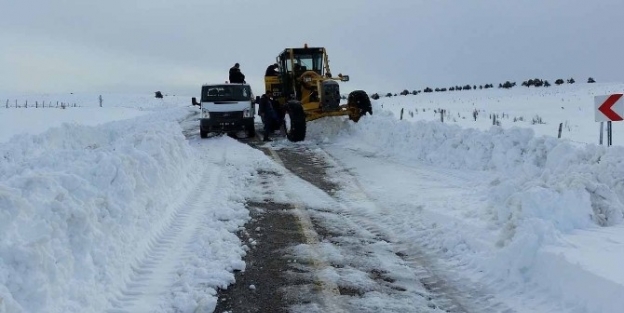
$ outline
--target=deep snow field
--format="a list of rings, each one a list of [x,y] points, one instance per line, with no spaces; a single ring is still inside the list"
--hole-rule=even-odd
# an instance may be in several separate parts
[[[168,96],[159,100],[150,95],[103,95],[103,107],[99,108],[98,95],[0,95],[0,312],[101,312],[114,306],[133,280],[133,273],[163,236],[179,236],[189,243],[179,251],[186,257],[183,264],[162,263],[177,274],[167,302],[149,308],[135,303],[137,311],[166,312],[212,312],[216,289],[232,283],[234,269],[245,269],[241,260],[247,248],[233,234],[249,217],[243,202],[258,190],[248,188],[259,170],[284,171],[262,153],[225,136],[206,140],[186,139],[180,122],[198,110],[190,106],[190,97]],[[350,151],[381,163],[387,160],[410,167],[421,166],[479,176],[474,181],[486,191],[472,202],[449,196],[442,206],[422,208],[426,231],[413,231],[398,221],[408,216],[387,217],[387,223],[402,231],[403,240],[427,241],[433,255],[466,271],[466,276],[499,292],[519,312],[620,312],[624,305],[624,272],[620,263],[624,258],[624,182],[624,122],[614,122],[613,147],[598,146],[599,123],[594,122],[594,96],[624,91],[624,84],[579,84],[537,89],[518,86],[511,90],[492,89],[399,96],[373,101],[375,114],[355,124],[338,117],[309,123],[307,140],[301,145],[318,145],[333,155],[347,157]],[[369,191],[378,200],[407,210],[410,198],[399,201],[396,196],[414,191],[368,166],[357,172],[362,181],[372,184]],[[196,225],[197,233],[177,234],[168,221],[181,214]],[[77,103],[75,108],[33,108],[34,101]],[[269,144],[278,150],[293,144],[282,140]],[[492,126],[491,114],[499,114],[500,126]],[[556,138],[559,122],[565,124],[561,140]],[[29,107],[14,108],[15,98],[20,104],[28,99]],[[447,110],[442,124],[437,109]],[[531,122],[538,115],[544,124]],[[404,109],[403,120],[399,120],[400,109]],[[471,115],[478,110],[477,122]],[[207,186],[205,194],[198,186]]]
[[[538,136],[543,135],[557,137],[559,124],[563,123],[562,138],[577,142],[599,144],[600,124],[595,121],[594,96],[624,92],[624,84],[608,84],[568,84],[546,88],[515,87],[510,90],[500,89],[457,91],[403,96],[383,97],[376,101],[378,105],[400,117],[400,109],[404,109],[403,120],[440,120],[440,115],[433,111],[441,109],[446,109],[445,123],[483,130],[489,130],[493,123],[490,115],[497,115],[501,127],[506,128],[516,127],[532,128]],[[624,123],[616,121],[613,125],[613,145],[624,145]],[[477,122],[472,118],[475,108],[478,112]],[[539,119],[543,123],[533,123]],[[603,142],[606,144],[606,135]]]

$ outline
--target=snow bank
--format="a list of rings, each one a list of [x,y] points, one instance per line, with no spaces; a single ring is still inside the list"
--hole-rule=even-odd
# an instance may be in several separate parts
[[[547,247],[571,245],[562,240],[562,235],[570,235],[580,230],[621,225],[624,214],[624,186],[621,178],[624,174],[624,148],[615,146],[609,148],[590,144],[584,145],[550,137],[536,137],[532,129],[511,127],[507,129],[496,126],[484,131],[445,124],[437,121],[398,121],[392,113],[382,111],[362,119],[356,124],[342,118],[320,120],[310,124],[308,140],[334,144],[378,158],[387,158],[451,169],[490,171],[498,177],[489,182],[489,205],[477,215],[495,231],[495,239],[485,254],[475,245],[476,251],[472,257],[466,254],[465,247],[449,246],[448,241],[458,241],[455,227],[448,228],[451,233],[433,238],[431,242],[440,245],[440,251],[464,249],[455,253],[476,266],[472,269],[489,277],[505,282],[505,286],[515,286],[527,292],[536,286],[552,291],[571,307],[585,307],[588,312],[611,312],[622,303],[616,295],[624,291],[624,282],[611,276],[600,275],[588,267],[593,261],[582,260],[583,265],[577,265],[563,253],[548,252]],[[609,295],[595,297],[586,293],[588,286],[604,286]]]
[[[492,203],[497,209],[495,219],[501,223],[514,222],[518,219],[537,218],[550,221],[557,230],[567,232],[573,229],[589,227],[592,223],[603,226],[621,223],[624,212],[624,186],[620,178],[624,176],[624,148],[589,145],[581,146],[551,137],[535,137],[533,129],[492,127],[486,131],[462,128],[458,126],[426,121],[406,122],[396,121],[390,113],[378,113],[374,117],[364,118],[357,125],[343,119],[329,119],[315,123],[310,132],[315,140],[330,141],[332,136],[343,133],[347,135],[336,139],[347,147],[360,149],[362,144],[376,156],[387,157],[396,157],[406,160],[430,163],[438,166],[461,169],[497,171],[501,177],[492,183]]]
[[[193,169],[196,160],[177,123],[160,119],[156,128],[150,121],[158,117],[146,117],[142,121],[134,120],[115,122],[97,127],[64,124],[40,135],[24,135],[15,137],[0,147],[0,276],[0,311],[17,312],[56,312],[57,308],[101,307],[103,299],[97,295],[105,292],[105,287],[125,275],[121,271],[144,236],[167,216],[172,207],[169,202],[187,192],[199,178]]]

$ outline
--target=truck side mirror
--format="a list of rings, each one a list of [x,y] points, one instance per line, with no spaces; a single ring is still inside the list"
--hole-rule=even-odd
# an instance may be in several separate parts
[[[200,103],[197,102],[196,97],[192,97],[192,105],[197,106],[201,105],[200,104]]]
[[[349,75],[342,75],[341,77],[341,81],[346,82],[350,81],[349,80]]]
[[[256,96],[254,104],[255,103],[256,104],[260,104],[260,101],[261,97],[260,96]]]

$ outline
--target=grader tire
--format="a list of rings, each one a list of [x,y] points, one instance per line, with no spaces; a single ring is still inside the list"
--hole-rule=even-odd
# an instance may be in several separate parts
[[[349,118],[355,122],[358,122],[360,118],[368,113],[371,115],[373,114],[371,102],[369,97],[365,91],[361,90],[355,90],[350,93],[348,97],[348,107],[355,112],[354,114],[350,114]]]
[[[305,113],[303,109],[302,104],[298,101],[288,101],[284,107],[285,112],[284,123],[285,132],[288,140],[294,142],[302,141],[305,139],[306,131],[306,120]]]

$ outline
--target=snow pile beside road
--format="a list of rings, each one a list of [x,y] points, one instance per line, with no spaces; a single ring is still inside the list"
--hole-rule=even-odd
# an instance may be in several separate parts
[[[55,312],[52,308],[79,307],[98,301],[98,296],[106,285],[123,274],[115,270],[128,262],[144,236],[170,212],[170,199],[176,199],[197,181],[197,175],[192,171],[195,164],[191,149],[186,143],[177,124],[173,122],[161,122],[157,128],[149,124],[127,121],[112,123],[104,127],[93,127],[66,125],[36,136],[18,136],[0,148],[0,216],[0,294],[4,306],[29,312]]]
[[[190,249],[188,262],[178,267],[179,286],[171,288],[171,302],[181,308],[195,306],[214,308],[216,289],[234,281],[232,270],[245,268],[240,258],[245,254],[234,231],[248,219],[248,213],[244,206],[244,195],[239,192],[257,170],[259,159],[267,159],[259,152],[255,158],[250,157],[249,147],[241,145],[246,151],[235,151],[228,157],[190,145],[175,119],[190,113],[179,109],[175,113],[167,110],[133,119],[92,126],[66,124],[37,135],[17,135],[0,147],[0,273],[0,312],[104,312],[110,301],[127,289],[128,277],[153,245],[173,218],[191,206],[198,217],[188,219],[198,226],[203,225],[205,231],[186,235],[192,242],[180,248]],[[186,203],[189,194],[203,194],[197,190],[207,178],[213,183],[211,193],[190,203]],[[223,151],[233,142],[225,142],[212,150]],[[210,144],[217,145],[223,140],[214,139]],[[205,203],[214,203],[215,207],[199,206]]]
[[[496,126],[487,131],[461,128],[457,126],[425,121],[407,122],[395,121],[389,113],[381,113],[352,125],[344,119],[326,120],[310,132],[314,140],[329,141],[331,137],[342,132],[349,132],[348,136],[334,138],[353,149],[362,149],[362,145],[378,157],[395,157],[416,162],[425,162],[439,166],[460,169],[496,171],[500,173],[500,179],[492,182],[492,201],[498,208],[494,217],[501,225],[523,217],[527,218],[534,217],[550,220],[555,228],[565,232],[578,228],[585,228],[591,225],[591,221],[602,226],[620,224],[624,213],[624,189],[620,177],[624,176],[624,148],[612,147],[608,149],[603,146],[589,145],[581,146],[551,137],[535,137],[533,130],[525,128],[503,129]],[[543,210],[544,203],[549,203],[550,210]]]

